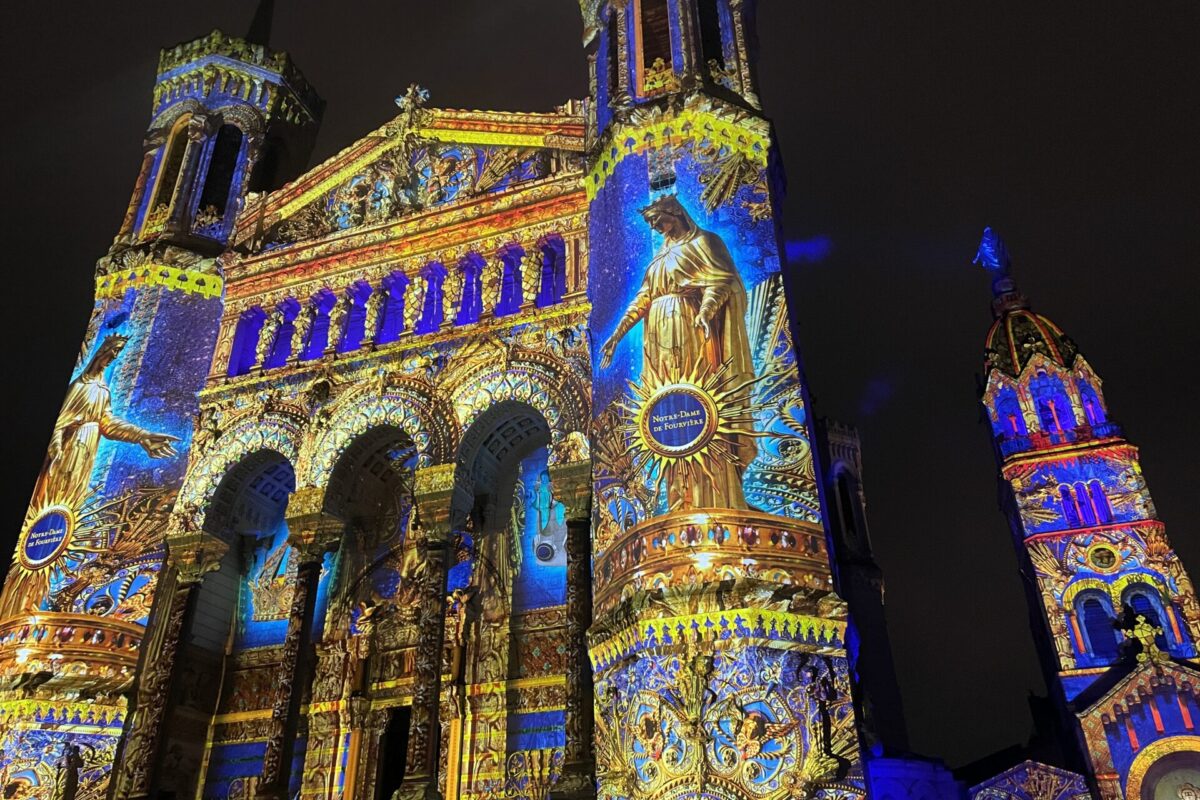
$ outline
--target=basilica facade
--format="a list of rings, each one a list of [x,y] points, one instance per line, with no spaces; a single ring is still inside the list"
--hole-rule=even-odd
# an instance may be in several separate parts
[[[115,243],[96,265],[94,309],[0,597],[0,785],[6,798],[531,798],[833,800],[864,798],[1173,798],[1200,791],[1199,676],[1200,604],[1152,506],[1133,448],[1109,417],[1099,379],[1072,341],[1017,293],[1001,241],[988,233],[976,259],[995,275],[985,394],[1008,512],[1051,691],[1056,747],[973,781],[908,752],[863,508],[860,452],[852,429],[812,417],[781,274],[778,155],[755,89],[752,0],[581,0],[591,92],[548,112],[446,110],[416,84],[397,97],[395,117],[317,166],[307,162],[324,104],[287,54],[269,47],[260,18],[244,38],[214,33],[162,51],[141,168]]]

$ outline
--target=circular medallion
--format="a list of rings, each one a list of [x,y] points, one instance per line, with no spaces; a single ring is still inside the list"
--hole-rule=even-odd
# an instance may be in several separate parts
[[[1111,547],[1105,544],[1098,544],[1089,549],[1087,555],[1087,560],[1090,566],[1094,569],[1101,572],[1109,572],[1113,570],[1117,567],[1119,559],[1115,550]]]
[[[715,402],[710,395],[694,385],[677,383],[663,386],[648,399],[643,408],[640,421],[641,437],[648,447],[661,456],[672,458],[682,458],[702,450],[711,440],[716,431],[718,414]]]
[[[54,561],[66,550],[74,524],[73,516],[66,506],[50,506],[42,511],[39,515],[26,529],[18,550],[19,559],[24,567],[31,570],[41,569]]]

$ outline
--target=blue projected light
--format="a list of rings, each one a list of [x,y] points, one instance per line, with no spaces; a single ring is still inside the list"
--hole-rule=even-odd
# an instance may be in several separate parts
[[[65,509],[51,509],[42,514],[28,529],[21,550],[21,557],[26,566],[32,568],[40,567],[54,560],[60,555],[67,545],[72,527],[72,521]]]

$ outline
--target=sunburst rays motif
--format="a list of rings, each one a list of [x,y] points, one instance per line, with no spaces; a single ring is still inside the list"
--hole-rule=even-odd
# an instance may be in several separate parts
[[[757,377],[745,378],[734,373],[728,364],[714,370],[702,359],[681,375],[665,375],[648,363],[644,366],[640,382],[629,382],[629,395],[617,403],[621,412],[619,428],[628,446],[634,472],[645,470],[662,497],[668,480],[716,482],[713,466],[718,463],[747,465],[743,461],[743,442],[745,437],[760,437],[765,435],[755,429],[756,415],[763,410],[752,398],[752,388],[757,382],[775,383],[781,376],[773,373]],[[770,391],[757,394],[770,397]]]
[[[117,593],[105,607],[107,613],[119,613],[126,597],[142,587],[137,576],[156,569],[162,557],[162,537],[174,496],[174,490],[161,488],[136,488],[109,499],[94,492],[77,512],[58,506],[45,507],[30,515],[19,539],[10,577],[0,601],[0,619],[41,609],[70,611],[76,598],[109,582],[120,575],[122,585],[114,588]]]

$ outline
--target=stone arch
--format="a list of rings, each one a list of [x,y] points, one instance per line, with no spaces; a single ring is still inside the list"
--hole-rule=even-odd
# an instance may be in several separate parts
[[[238,127],[247,137],[264,132],[266,127],[263,115],[257,108],[244,104],[229,104],[212,109],[214,114],[219,114],[225,123],[232,124]]]
[[[337,461],[356,438],[377,427],[390,426],[401,430],[410,437],[417,450],[417,467],[424,467],[449,461],[458,440],[458,429],[453,411],[433,389],[419,380],[394,380],[382,389],[368,385],[357,391],[350,392],[338,399],[322,432],[308,443],[311,448],[306,454],[303,484],[309,486],[327,486]]]
[[[1136,756],[1129,769],[1124,796],[1130,800],[1140,800],[1144,782],[1148,774],[1157,763],[1176,754],[1186,753],[1195,757],[1200,765],[1200,738],[1192,736],[1173,736],[1156,741],[1148,745]]]
[[[241,421],[224,431],[218,440],[211,443],[191,465],[180,492],[178,506],[192,514],[196,524],[203,526],[208,508],[221,483],[229,472],[247,457],[261,451],[273,451],[294,466],[299,462],[304,423],[286,413],[270,412],[260,417]]]
[[[200,115],[208,113],[204,105],[193,98],[188,99],[172,104],[159,113],[152,121],[150,125],[150,130],[161,129],[168,134],[171,129],[180,118],[186,115]]]
[[[476,492],[486,487],[496,496],[504,492],[503,485],[515,476],[504,473],[509,466],[514,466],[527,451],[541,444],[551,444],[554,428],[540,408],[527,400],[503,398],[473,416],[470,424],[464,427],[455,461],[454,493],[451,503],[451,525],[462,525],[476,502]]]
[[[460,431],[468,431],[481,416],[498,403],[509,401],[527,404],[544,418],[549,428],[553,445],[559,445],[573,432],[587,433],[590,414],[590,396],[572,367],[547,354],[517,351],[508,362],[491,365],[470,375],[455,388],[452,396],[454,409],[458,417]]]

